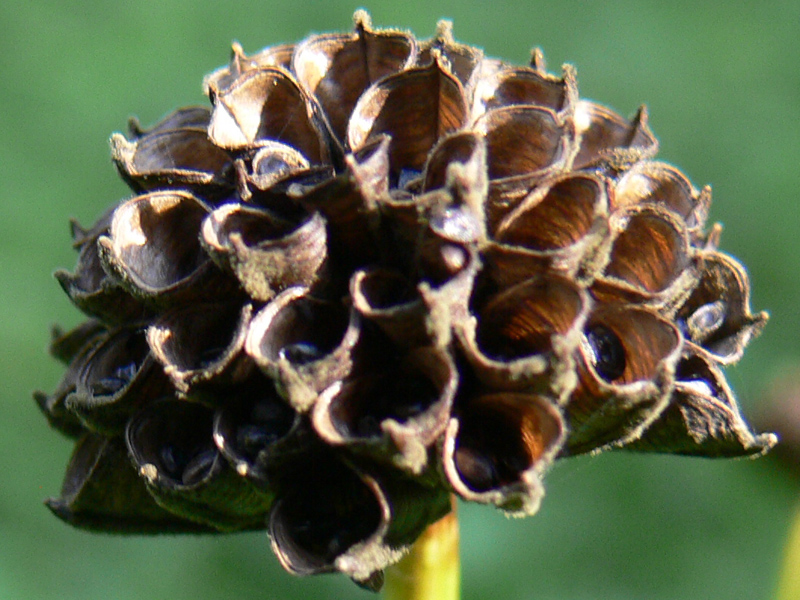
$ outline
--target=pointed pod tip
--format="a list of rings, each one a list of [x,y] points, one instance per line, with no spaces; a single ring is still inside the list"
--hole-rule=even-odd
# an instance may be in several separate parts
[[[353,17],[353,22],[356,29],[361,31],[368,30],[372,29],[372,20],[370,15],[366,9],[360,8],[355,11]]]

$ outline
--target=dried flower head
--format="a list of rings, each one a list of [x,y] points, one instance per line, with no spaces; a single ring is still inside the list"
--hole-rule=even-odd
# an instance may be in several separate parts
[[[550,75],[537,49],[529,66],[512,66],[453,40],[449,22],[441,22],[433,39],[420,41],[404,31],[374,29],[360,10],[352,33],[315,35],[295,45],[276,46],[248,56],[235,44],[230,63],[204,80],[211,108],[181,108],[148,130],[132,122],[129,136],[112,135],[112,159],[134,193],[88,229],[72,225],[79,260],[74,272],[58,271],[57,280],[89,321],[69,333],[55,332],[51,352],[69,366],[54,394],[35,397],[53,426],[77,441],[60,497],[47,503],[58,516],[79,527],[124,532],[231,531],[268,528],[273,549],[287,570],[300,574],[340,571],[366,586],[379,587],[382,569],[398,560],[425,528],[450,510],[450,494],[519,515],[536,513],[543,493],[541,478],[555,458],[615,448],[712,456],[758,455],[776,443],[773,435],[755,435],[744,422],[721,368],[736,361],[768,317],[750,312],[748,276],[740,263],[718,249],[720,227],[705,228],[711,190],[695,188],[679,170],[654,158],[658,146],[643,108],[630,120],[579,96],[572,66]]]

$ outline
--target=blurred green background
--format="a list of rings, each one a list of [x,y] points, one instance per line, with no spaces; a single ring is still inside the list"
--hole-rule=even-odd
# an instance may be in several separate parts
[[[135,114],[147,125],[178,106],[206,102],[201,93],[202,75],[227,61],[230,41],[238,39],[249,53],[270,44],[299,40],[309,33],[351,28],[352,2],[175,0],[80,3],[13,0],[0,5],[0,343],[0,599],[210,599],[371,598],[341,576],[294,579],[279,568],[265,534],[176,538],[124,538],[86,534],[63,525],[42,506],[42,498],[58,493],[71,446],[48,427],[30,399],[33,389],[53,390],[63,369],[45,354],[50,324],[74,325],[81,319],[50,275],[55,268],[75,265],[66,222],[72,216],[87,225],[127,192],[110,163],[106,139]],[[682,166],[696,185],[714,184],[712,219],[724,222],[723,249],[743,260],[752,273],[754,309],[770,309],[772,322],[729,376],[749,416],[756,415],[771,381],[800,362],[800,194],[800,1],[666,2],[655,0],[589,2],[376,0],[367,6],[377,26],[400,26],[428,38],[440,17],[454,19],[456,38],[483,47],[487,54],[525,63],[532,45],[542,46],[553,71],[565,60],[577,65],[581,95],[606,103],[626,115],[647,102],[663,159]],[[557,464],[546,480],[548,494],[537,517],[513,522],[488,507],[462,506],[463,599],[765,599],[773,596],[792,513],[800,497],[800,482],[773,460],[719,461],[615,453]]]

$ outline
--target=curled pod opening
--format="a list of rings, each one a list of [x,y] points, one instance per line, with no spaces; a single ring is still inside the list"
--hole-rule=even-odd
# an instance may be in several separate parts
[[[411,347],[431,344],[441,346],[447,345],[451,338],[451,323],[466,320],[468,311],[467,304],[479,264],[478,255],[473,239],[480,229],[470,211],[464,209],[448,208],[431,217],[429,227],[422,228],[415,224],[405,223],[408,236],[415,239],[415,255],[411,257],[392,257],[400,264],[397,269],[381,268],[369,268],[357,271],[350,280],[350,294],[355,308],[366,318],[376,323],[399,347]]]
[[[427,307],[412,282],[399,272],[387,269],[373,268],[356,272],[353,276],[350,284],[353,306],[363,317],[376,324],[395,344],[411,347],[427,344],[430,340],[428,322],[431,316]]]
[[[134,295],[159,307],[179,303],[182,298],[195,300],[220,293],[227,283],[214,268],[198,239],[201,224],[209,211],[205,204],[185,191],[159,191],[136,197],[121,204],[114,213],[108,236],[99,237],[98,246],[103,267]]]
[[[146,128],[142,127],[137,118],[133,117],[128,121],[129,137],[132,139],[138,139],[147,135],[153,135],[167,131],[176,130],[187,128],[206,128],[208,124],[210,116],[210,110],[204,106],[191,106],[180,108],[170,113],[160,121],[150,128]]]
[[[227,204],[213,211],[205,220],[202,227],[202,243],[214,260],[232,271],[247,294],[256,301],[267,301],[286,288],[297,285],[311,286],[324,277],[327,252],[325,220],[319,213],[315,213],[301,224],[290,223],[267,210],[239,204]]]
[[[379,134],[391,134],[389,150],[390,169],[394,177],[398,177],[403,170],[422,171],[429,153],[440,137],[462,127],[465,123],[467,110],[462,86],[437,55],[428,66],[409,69],[381,79],[366,90],[357,103],[350,118],[347,131],[348,146],[352,150],[357,151]]]
[[[496,184],[505,180],[513,180],[527,183],[533,176],[538,179],[567,168],[573,142],[570,128],[561,123],[556,114],[548,108],[532,106],[510,106],[491,110],[481,117],[474,125],[476,131],[486,136],[488,176],[491,182]]]
[[[732,364],[740,358],[750,340],[758,334],[767,322],[768,315],[765,311],[752,315],[750,307],[750,287],[749,278],[743,266],[735,258],[720,252],[709,252],[702,255],[703,269],[697,286],[683,305],[678,310],[677,318],[688,338],[711,354],[720,364]]]
[[[682,218],[690,231],[700,232],[705,225],[711,200],[710,192],[706,189],[699,193],[681,171],[671,165],[656,161],[644,160],[636,164],[622,176],[616,184],[613,206],[614,210],[650,204],[665,207]]]
[[[294,473],[302,473],[302,478],[293,483],[287,483],[271,511],[269,522],[269,531],[273,550],[284,568],[291,573],[302,575],[336,571],[335,560],[351,547],[365,541],[381,529],[390,517],[388,506],[382,505],[375,481],[362,479],[358,474],[332,457],[315,456],[292,469]]]
[[[398,561],[428,525],[438,520],[450,510],[450,495],[440,488],[421,485],[413,479],[393,476],[384,470],[374,472],[357,464],[344,465],[328,453],[308,456],[291,470],[294,476],[286,482],[270,516],[269,531],[273,549],[282,565],[290,572],[301,575],[337,571],[344,573],[364,587],[377,591],[382,583],[382,569]]]
[[[599,287],[619,288],[617,293],[658,304],[674,304],[687,296],[697,281],[695,261],[690,250],[689,239],[685,225],[668,211],[654,207],[642,206],[612,216],[611,227],[620,232],[615,237],[607,265],[599,278],[598,295],[615,293],[613,291],[601,292]]]
[[[66,472],[60,496],[46,500],[46,505],[56,516],[73,526],[92,531],[132,534],[216,532],[211,527],[173,514],[159,505],[149,493],[143,481],[132,467],[124,442],[121,437],[108,438],[95,434],[86,434],[76,444]]]
[[[74,392],[66,398],[66,408],[77,416],[89,429],[109,435],[115,435],[123,432],[127,422],[144,404],[169,392],[169,383],[154,360],[141,330],[122,329],[98,343],[85,358],[84,363],[77,376]]]
[[[120,287],[115,279],[109,276],[103,268],[98,251],[97,241],[100,236],[108,234],[113,211],[110,210],[99,219],[90,230],[84,230],[76,222],[72,222],[72,234],[75,246],[79,251],[78,261],[73,273],[59,268],[54,274],[62,288],[76,307],[86,314],[97,318],[108,324],[116,324],[146,318],[147,312],[143,305]]]
[[[259,372],[255,372],[247,380],[218,394],[219,407],[214,418],[213,435],[215,444],[237,473],[255,482],[262,489],[269,485],[270,470],[301,451],[300,446],[291,442],[290,435],[299,425],[299,416],[278,394],[273,382]]]
[[[561,397],[571,391],[575,384],[573,353],[580,342],[581,334],[591,303],[588,293],[572,281],[553,275],[538,275],[488,297],[474,309],[473,325],[459,328],[458,333],[466,355],[480,381],[492,387],[505,390],[535,387]]]
[[[643,432],[641,437],[626,445],[625,449],[653,452],[661,452],[710,457],[732,457],[764,454],[778,442],[774,434],[755,434],[743,419],[737,403],[724,375],[707,353],[690,343],[676,368],[675,385],[668,405],[660,416]]]
[[[575,126],[580,139],[578,152],[572,167],[578,169],[606,165],[616,170],[620,171],[641,160],[655,155],[658,149],[658,143],[648,124],[648,116],[645,107],[641,107],[631,122],[608,108],[590,101],[581,100],[577,103],[574,118]]]
[[[216,70],[204,78],[203,84],[204,92],[210,96],[217,95],[220,91],[228,88],[245,72],[259,69],[263,67],[279,67],[289,70],[295,48],[295,44],[285,44],[268,47],[248,56],[238,42],[233,42],[231,56],[229,64]]]
[[[561,446],[564,436],[564,423],[554,403],[546,397],[528,393],[507,393],[486,393],[460,402],[457,417],[451,420],[444,442],[443,463],[446,476],[456,493],[467,500],[493,504],[515,516],[531,515],[537,511],[543,492],[540,478]]]
[[[682,337],[674,325],[649,310],[623,305],[600,305],[592,312],[586,325],[581,343],[581,355],[594,380],[616,385],[626,385],[644,381],[656,382],[665,375],[661,371],[665,369],[667,374],[671,374],[677,361],[676,351],[682,346]]]
[[[313,100],[288,71],[277,67],[265,66],[253,70],[245,71],[226,88],[218,90],[210,88],[210,97],[214,106],[208,131],[209,138],[219,147],[231,150],[245,150],[254,148],[269,140],[280,142],[296,149],[312,164],[322,164],[330,161],[326,127],[319,115],[320,109]]]
[[[155,357],[164,367],[164,371],[177,391],[184,394],[199,387],[224,386],[245,376],[253,364],[246,361],[242,352],[252,312],[252,306],[227,303],[200,303],[172,310],[164,314],[147,329],[147,341]]]
[[[414,473],[420,473],[427,464],[428,450],[446,427],[458,381],[458,373],[452,360],[445,351],[432,348],[416,348],[380,370],[374,369],[349,379],[335,383],[321,394],[312,414],[313,424],[320,437],[329,444],[346,447],[355,452],[360,451]]]
[[[308,410],[314,403],[319,392],[349,373],[353,362],[353,350],[359,337],[360,325],[356,312],[341,305],[311,297],[306,288],[293,287],[284,291],[268,304],[253,318],[245,345],[246,352],[266,374],[276,380],[281,392],[295,409],[301,412]]]
[[[79,438],[85,431],[84,425],[74,412],[67,409],[65,399],[75,391],[79,376],[93,350],[108,337],[106,330],[96,321],[89,321],[66,333],[54,329],[50,351],[52,355],[69,366],[51,395],[38,391],[34,392],[33,398],[51,426],[71,438]]]
[[[195,187],[203,189],[204,195],[215,192],[219,194],[223,189],[232,190],[232,159],[227,152],[213,144],[206,133],[210,115],[207,110],[203,121],[172,128],[157,126],[156,131],[144,133],[138,138],[128,140],[121,134],[113,134],[110,141],[113,161],[125,180],[138,192],[156,188]],[[197,109],[187,109],[193,112]]]
[[[106,333],[106,327],[95,319],[90,319],[65,332],[59,326],[53,326],[51,333],[51,340],[48,350],[50,355],[65,365],[69,365],[79,356],[93,346],[93,342]]]
[[[591,277],[599,248],[607,238],[609,228],[607,218],[607,198],[604,183],[593,175],[580,175],[561,177],[537,187],[520,203],[502,219],[492,233],[494,241],[486,249],[487,275],[501,287],[513,285],[525,279],[527,273],[550,269],[572,278],[584,270],[583,277]]]
[[[497,61],[496,65],[490,64],[483,68],[481,76],[475,80],[471,118],[475,119],[491,110],[506,106],[531,105],[548,108],[556,113],[569,111],[577,100],[578,92],[574,69],[565,65],[561,78],[534,67],[509,67]]]
[[[460,164],[465,166],[470,172],[469,184],[482,189],[482,194],[485,195],[487,182],[486,175],[486,151],[483,136],[475,132],[469,131],[458,131],[442,138],[432,150],[422,176],[424,191],[428,191],[452,186],[453,173],[449,173],[452,164]]]
[[[417,50],[414,37],[407,33],[395,30],[373,30],[368,16],[364,11],[356,12],[355,31],[351,34],[327,34],[312,36],[297,47],[292,63],[293,70],[301,84],[317,99],[324,111],[332,130],[340,142],[344,143],[348,121],[359,98],[370,85],[387,76],[400,72],[412,64],[416,56]]]
[[[251,168],[246,177],[248,182],[260,190],[267,190],[279,184],[307,173],[311,167],[307,159],[295,148],[277,141],[268,140],[261,143],[251,161]]]
[[[198,403],[168,399],[163,399],[147,406],[129,422],[125,437],[129,453],[148,489],[160,506],[182,518],[225,531],[263,528],[270,502],[244,479],[228,466],[213,441],[213,410]]]
[[[597,307],[587,321],[580,344],[579,383],[565,409],[570,431],[566,444],[569,453],[576,454],[622,444],[636,437],[656,418],[665,407],[683,345],[683,337],[673,323],[649,310],[625,305],[604,304]]]

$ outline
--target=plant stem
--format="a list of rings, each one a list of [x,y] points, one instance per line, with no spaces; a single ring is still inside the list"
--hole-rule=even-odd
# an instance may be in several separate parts
[[[455,499],[453,499],[451,512],[428,528],[413,545],[409,554],[396,564],[387,569],[384,591],[384,600],[458,600],[460,596],[460,573],[459,530]]]
[[[797,566],[800,562],[800,506],[797,507],[784,552],[782,573],[781,574],[776,595],[776,600],[795,600],[800,597],[800,571],[798,571]]]

